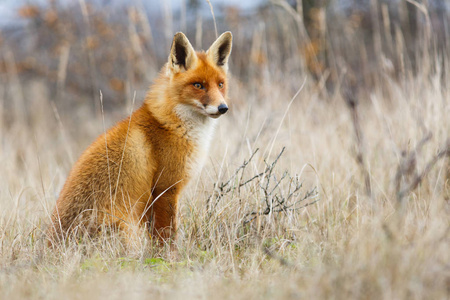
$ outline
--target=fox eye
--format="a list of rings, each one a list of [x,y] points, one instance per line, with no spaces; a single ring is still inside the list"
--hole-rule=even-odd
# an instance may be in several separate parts
[[[221,90],[224,86],[223,82],[220,82],[218,85]]]
[[[203,89],[204,88],[202,84],[197,82],[192,84],[194,85],[194,87],[199,89]]]

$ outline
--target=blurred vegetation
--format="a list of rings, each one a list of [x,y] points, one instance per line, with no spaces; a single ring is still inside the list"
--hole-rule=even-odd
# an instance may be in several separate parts
[[[232,6],[215,8],[219,31],[232,30],[234,39],[231,69],[235,80],[243,84],[256,80],[255,88],[270,81],[285,85],[285,78],[298,78],[298,82],[290,80],[286,85],[287,89],[296,90],[306,75],[312,83],[332,95],[338,92],[344,75],[357,90],[367,92],[392,80],[400,81],[407,76],[418,73],[426,75],[441,69],[442,79],[449,80],[448,69],[449,34],[450,14],[441,9],[438,1],[429,2],[376,0],[356,2],[349,6],[342,5],[353,1],[334,0],[300,0],[294,1],[274,0],[264,2],[254,11],[244,11]],[[215,38],[213,28],[211,16],[205,11],[206,1],[192,0],[182,2],[182,7],[175,10],[162,0],[154,13],[134,4],[109,6],[80,1],[69,4],[54,0],[44,4],[26,4],[18,9],[17,14],[24,22],[3,29],[0,36],[0,76],[6,86],[23,85],[30,81],[40,81],[47,86],[50,96],[59,108],[86,105],[93,112],[100,112],[99,89],[104,95],[106,108],[113,108],[116,104],[132,98],[134,91],[144,91],[165,62],[173,32],[184,30],[196,48],[205,47]],[[7,88],[4,93],[15,93],[12,88]]]
[[[184,30],[196,49],[207,48],[216,37],[207,0],[184,0],[178,8],[166,0],[134,1],[129,4],[107,5],[118,0],[51,1],[38,5],[30,0],[15,12],[19,22],[0,28],[0,171],[0,298],[10,299],[336,299],[450,299],[450,233],[450,74],[450,5],[448,0],[271,0],[253,9],[221,6],[213,0],[219,33],[230,29],[234,36],[231,64],[230,104],[234,106],[220,121],[202,175],[187,188],[180,202],[180,224],[175,257],[168,247],[154,247],[143,231],[137,251],[127,251],[116,233],[103,231],[99,237],[49,248],[42,237],[59,194],[78,155],[107,128],[130,113],[133,96],[138,107],[150,83],[166,60],[174,32]],[[100,116],[100,89],[107,112]]]

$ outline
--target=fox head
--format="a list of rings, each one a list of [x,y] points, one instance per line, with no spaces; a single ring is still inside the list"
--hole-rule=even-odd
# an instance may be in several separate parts
[[[171,48],[167,68],[167,74],[169,77],[169,91],[172,99],[177,99],[184,108],[194,113],[213,118],[217,118],[228,111],[227,100],[227,81],[228,59],[231,52],[232,44],[232,36],[231,32],[225,32],[216,40],[206,52],[196,52],[193,48],[186,36],[179,31],[174,37]]]

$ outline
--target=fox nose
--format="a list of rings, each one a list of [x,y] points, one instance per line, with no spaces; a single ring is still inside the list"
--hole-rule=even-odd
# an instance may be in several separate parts
[[[220,114],[225,114],[228,110],[228,108],[226,104],[221,104],[218,106],[218,110]]]

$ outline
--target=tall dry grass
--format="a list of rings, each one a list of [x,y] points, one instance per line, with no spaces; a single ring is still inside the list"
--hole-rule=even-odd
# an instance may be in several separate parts
[[[231,79],[231,111],[221,118],[208,161],[200,177],[192,182],[181,201],[179,235],[175,244],[176,256],[165,247],[154,247],[143,234],[136,251],[127,251],[115,234],[104,234],[94,239],[75,241],[52,249],[45,247],[42,235],[59,192],[73,163],[90,142],[103,132],[102,116],[93,114],[91,105],[59,106],[67,91],[54,92],[42,79],[21,77],[14,54],[5,54],[8,67],[0,87],[0,134],[1,138],[0,157],[0,297],[7,299],[91,299],[95,298],[210,299],[334,298],[391,299],[448,299],[450,292],[450,236],[449,232],[450,164],[448,149],[450,127],[449,48],[437,49],[431,36],[421,47],[408,50],[417,53],[413,63],[407,59],[407,49],[398,39],[393,55],[399,59],[391,73],[386,55],[378,53],[380,60],[369,66],[374,72],[360,73],[342,58],[334,57],[342,63],[335,69],[310,69],[304,53],[293,46],[300,41],[299,35],[287,40],[290,27],[279,27],[286,31],[276,33],[262,23],[255,30],[250,41],[244,40],[244,32],[236,31],[234,40],[238,54],[247,55],[247,64],[238,63],[244,57],[233,57],[236,75]],[[316,189],[317,193],[297,205],[320,201],[298,210],[265,213],[268,203],[274,205],[289,194],[289,177],[303,183],[302,188],[289,199],[292,204],[303,198],[308,191]],[[125,94],[125,99],[105,112],[106,128],[130,113],[132,94]],[[280,15],[301,34],[302,18],[289,18],[295,12],[277,3],[272,16]],[[240,184],[263,171],[276,160],[270,177],[262,175],[238,188]],[[295,49],[291,57],[273,57],[277,47]],[[233,177],[236,170],[248,161],[242,176]],[[267,180],[274,191],[268,198],[264,188]],[[135,107],[142,103],[143,92],[138,90]],[[252,211],[262,215],[247,222]],[[105,107],[114,100],[104,96]],[[361,43],[359,49],[362,54],[368,45]],[[251,45],[251,50],[248,54],[242,49]],[[335,77],[331,88],[327,78]],[[278,70],[272,59],[282,64]],[[285,37],[283,45],[274,42]],[[277,186],[285,173],[289,175]],[[409,33],[395,31],[397,35]]]

